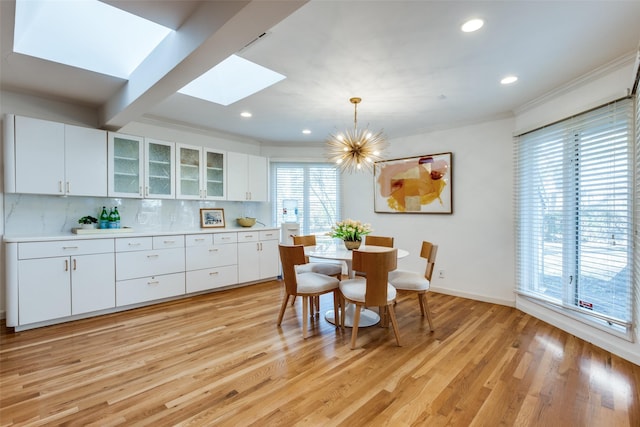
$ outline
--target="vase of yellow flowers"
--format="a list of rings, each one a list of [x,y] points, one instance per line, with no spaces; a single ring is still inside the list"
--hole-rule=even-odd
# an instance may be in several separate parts
[[[363,236],[369,234],[372,230],[370,224],[364,224],[360,221],[348,219],[343,221],[338,221],[332,228],[328,235],[334,238],[338,238],[344,241],[345,247],[349,250],[358,249],[361,244]]]

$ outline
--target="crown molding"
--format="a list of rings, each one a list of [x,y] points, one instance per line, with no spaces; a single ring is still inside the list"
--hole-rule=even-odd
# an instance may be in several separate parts
[[[619,57],[610,62],[603,65],[582,76],[570,81],[559,87],[512,110],[516,116],[541,105],[557,97],[570,92],[578,88],[594,81],[612,72],[634,63],[638,52],[634,51]]]

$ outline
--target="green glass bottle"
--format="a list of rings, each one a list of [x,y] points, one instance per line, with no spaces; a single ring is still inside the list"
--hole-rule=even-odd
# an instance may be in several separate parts
[[[116,218],[115,213],[113,209],[111,209],[109,215],[109,224],[108,228],[112,229],[116,228]]]
[[[114,207],[114,215],[116,223],[115,228],[118,228],[118,230],[121,226],[121,218],[117,208],[117,207],[118,206]]]
[[[103,206],[102,211],[100,215],[99,222],[99,228],[101,229],[105,229],[109,228],[109,215],[107,211],[105,206]]]

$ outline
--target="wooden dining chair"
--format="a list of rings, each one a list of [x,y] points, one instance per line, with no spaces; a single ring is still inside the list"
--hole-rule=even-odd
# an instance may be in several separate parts
[[[329,261],[325,262],[310,262],[308,257],[306,257],[308,263],[297,267],[297,272],[312,272],[324,274],[331,276],[335,276],[339,280],[341,279],[342,269],[342,263],[338,263]],[[312,246],[316,246],[316,235],[306,235],[304,236],[292,236],[294,245]]]
[[[303,336],[306,340],[308,333],[308,320],[309,316],[308,309],[311,305],[311,299],[327,293],[333,292],[334,313],[338,313],[338,301],[340,297],[339,290],[339,280],[333,277],[318,273],[312,272],[298,273],[295,267],[306,263],[306,259],[303,245],[284,245],[280,244],[279,249],[285,288],[285,293],[278,318],[277,325],[280,327],[288,302],[290,296],[301,296],[303,299],[302,303],[303,311],[302,320]],[[335,325],[339,325],[338,320]]]
[[[396,270],[389,273],[389,282],[398,290],[403,291],[414,292],[417,294],[422,316],[426,315],[431,332],[434,330],[433,326],[432,317],[429,308],[426,294],[429,290],[431,278],[433,273],[438,246],[424,240],[422,244],[420,256],[426,259],[427,262],[424,274],[405,270]]]
[[[366,235],[365,240],[365,245],[374,246],[393,247],[394,243],[394,237],[380,236]]]
[[[371,307],[378,306],[381,319],[379,324],[386,327],[390,319],[398,347],[400,344],[399,330],[394,309],[394,304],[396,297],[396,289],[388,281],[389,272],[395,269],[397,265],[397,249],[388,249],[390,250],[372,252],[356,250],[353,251],[353,268],[366,273],[366,277],[340,281],[340,292],[342,296],[341,325],[344,329],[345,309],[345,303],[351,303],[356,305],[354,313],[351,342],[351,350],[356,347],[357,336],[360,317],[360,312],[363,307]]]

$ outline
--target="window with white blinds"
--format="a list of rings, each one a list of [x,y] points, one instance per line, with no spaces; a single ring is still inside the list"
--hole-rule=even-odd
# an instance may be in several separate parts
[[[517,137],[515,143],[515,194],[517,266],[517,285],[519,294],[550,305],[610,330],[628,333],[632,323],[633,303],[633,212],[634,180],[633,99],[627,98]]]
[[[305,235],[310,234],[321,235],[329,231],[331,227],[340,217],[340,174],[334,164],[314,163],[290,163],[272,162],[271,167],[273,214],[277,224],[283,223],[283,213],[284,201],[294,200],[297,202],[298,216],[301,233]]]

